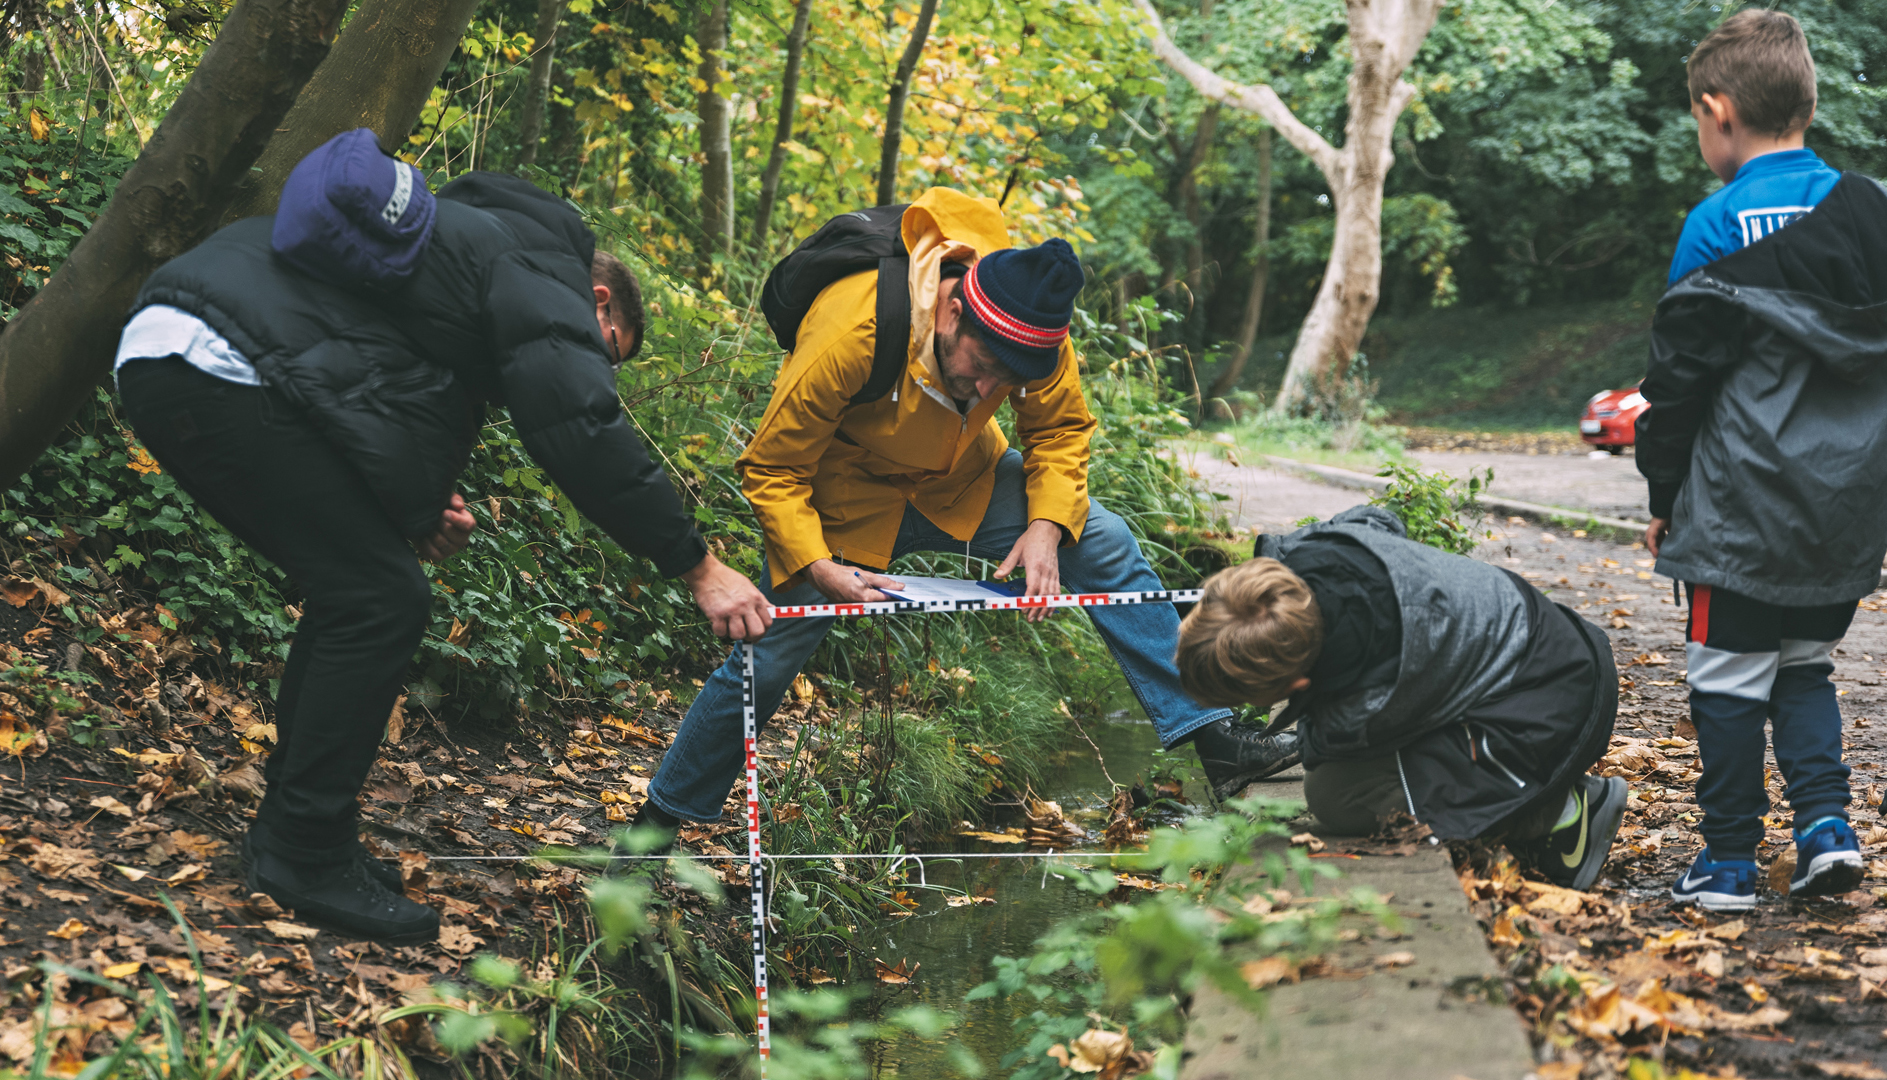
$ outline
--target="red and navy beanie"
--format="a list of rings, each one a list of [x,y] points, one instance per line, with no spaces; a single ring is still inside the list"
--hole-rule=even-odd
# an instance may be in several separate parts
[[[982,257],[963,277],[961,288],[965,311],[983,332],[983,337],[994,355],[1018,375],[1030,381],[1045,378],[1055,370],[1061,346],[1068,336],[1075,300],[1084,283],[1084,272],[1069,243],[1055,237],[1035,247],[1003,249]]]

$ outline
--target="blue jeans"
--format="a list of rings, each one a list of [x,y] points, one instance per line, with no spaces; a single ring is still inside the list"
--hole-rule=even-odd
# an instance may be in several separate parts
[[[679,819],[715,820],[743,768],[742,661],[736,652],[712,674],[692,705],[648,790],[651,801]],[[1232,715],[1227,709],[1202,707],[1183,694],[1174,661],[1179,620],[1172,604],[1152,604],[1086,608],[1164,745],[1171,746],[1196,729]],[[1062,585],[1073,592],[1149,591],[1162,589],[1124,520],[1092,500],[1081,541],[1058,552]],[[755,704],[759,725],[764,728],[788,688],[836,620],[830,617],[778,620],[755,646]],[[1012,448],[997,462],[992,500],[967,549],[973,557],[1000,562],[1029,525],[1022,456]],[[894,549],[894,558],[917,551],[962,552],[966,546],[907,505]],[[774,606],[829,603],[810,583],[779,592],[761,585]]]

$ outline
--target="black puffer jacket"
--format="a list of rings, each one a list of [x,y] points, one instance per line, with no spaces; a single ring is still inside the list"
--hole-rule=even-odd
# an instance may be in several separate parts
[[[1654,319],[1649,369],[1640,390],[1650,405],[1636,423],[1636,464],[1650,484],[1652,515],[1673,522],[1656,570],[1678,580],[1716,586],[1783,607],[1852,602],[1877,588],[1887,541],[1887,194],[1874,180],[1849,172],[1813,211],[1786,227],[1685,277],[1662,297]]]
[[[582,512],[622,546],[674,576],[698,564],[707,551],[671,484],[624,416],[594,315],[589,268],[595,240],[574,209],[520,179],[477,172],[441,188],[431,247],[405,285],[378,293],[320,282],[288,266],[271,249],[272,216],[238,221],[152,274],[135,305],[167,304],[191,312],[222,334],[255,365],[266,384],[302,411],[362,471],[396,525],[413,538],[432,534],[469,455],[487,402],[506,406],[526,450]]]

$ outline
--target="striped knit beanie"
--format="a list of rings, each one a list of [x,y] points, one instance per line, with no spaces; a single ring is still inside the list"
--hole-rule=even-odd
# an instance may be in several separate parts
[[[1002,249],[981,257],[962,278],[961,293],[965,311],[979,327],[992,352],[1008,367],[1029,381],[1045,378],[1055,370],[1062,344],[1068,336],[1075,300],[1084,283],[1084,272],[1076,255],[1065,241],[1055,237],[1035,247]]]

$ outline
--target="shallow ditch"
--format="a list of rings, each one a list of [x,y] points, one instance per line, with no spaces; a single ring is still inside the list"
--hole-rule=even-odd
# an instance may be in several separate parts
[[[894,967],[907,961],[916,974],[907,985],[881,985],[872,1005],[885,1010],[921,1003],[958,1015],[960,1023],[943,1042],[908,1036],[878,1044],[874,1059],[875,1075],[932,1078],[952,1074],[945,1055],[949,1044],[961,1044],[974,1052],[991,1071],[1020,1040],[1013,1022],[1033,1010],[1034,1002],[1024,997],[964,1003],[964,994],[993,975],[989,961],[998,955],[1019,956],[1058,921],[1099,902],[1052,872],[1047,859],[973,858],[925,863],[924,879],[933,889],[912,891],[922,902],[913,915],[886,920],[868,943],[881,960]],[[1081,723],[1101,751],[1101,760],[1074,729],[1069,732],[1069,746],[1049,763],[1036,797],[1059,803],[1067,819],[1090,836],[1070,851],[1101,850],[1111,788],[1106,772],[1125,785],[1146,774],[1159,741],[1137,706]],[[1019,852],[1033,849],[947,835],[926,846],[932,852]],[[949,907],[945,897],[960,893],[989,897],[995,902]],[[1204,791],[1196,783],[1188,785],[1185,797],[1197,808]]]

